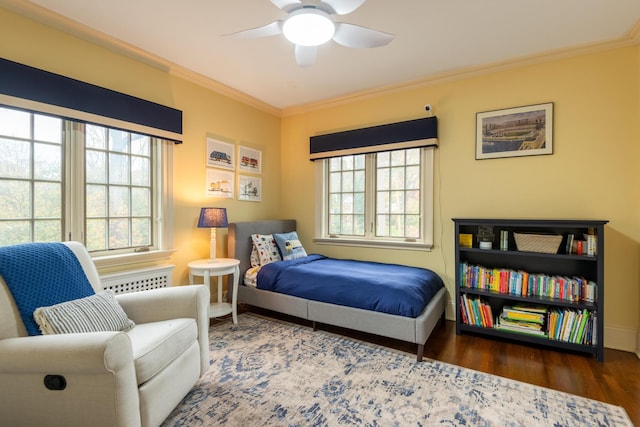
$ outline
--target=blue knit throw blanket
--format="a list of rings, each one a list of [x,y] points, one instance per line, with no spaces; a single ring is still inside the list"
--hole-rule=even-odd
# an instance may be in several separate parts
[[[13,246],[0,247],[0,274],[9,288],[29,335],[40,335],[41,333],[33,315],[35,309],[89,296],[95,293],[83,270],[81,265],[72,250],[62,243],[27,243]]]

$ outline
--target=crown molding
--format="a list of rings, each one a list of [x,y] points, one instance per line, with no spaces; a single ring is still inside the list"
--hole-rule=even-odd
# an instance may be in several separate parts
[[[627,47],[640,44],[640,21],[639,19],[629,32],[621,37],[603,42],[587,44],[568,48],[554,50],[504,61],[481,65],[428,76],[414,80],[392,85],[363,90],[316,102],[282,109],[282,116],[286,117],[338,106],[396,93],[413,90],[445,83],[517,68],[537,64]]]
[[[56,29],[114,52],[128,57],[173,76],[180,78],[225,96],[273,115],[280,116],[281,110],[269,104],[263,102],[247,94],[172,62],[116,38],[30,2],[19,0],[1,0],[0,6],[20,15]]]

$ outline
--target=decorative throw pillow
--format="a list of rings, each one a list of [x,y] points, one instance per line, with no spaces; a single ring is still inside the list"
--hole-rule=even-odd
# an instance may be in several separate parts
[[[252,241],[254,245],[257,250],[260,263],[261,267],[272,262],[282,260],[278,251],[273,235],[270,234],[266,235],[256,234],[252,234]]]
[[[306,252],[298,237],[297,232],[293,231],[293,232],[286,233],[274,234],[274,238],[284,260],[288,260],[300,258],[308,256]]]
[[[111,291],[105,290],[94,295],[87,297],[70,301],[47,307],[40,307],[34,311],[34,317],[43,334],[54,334],[111,331],[125,331],[135,326],[134,322],[129,319]]]
[[[255,245],[252,245],[252,249],[250,257],[250,261],[251,267],[259,267],[260,265],[260,259],[258,253],[258,251]]]

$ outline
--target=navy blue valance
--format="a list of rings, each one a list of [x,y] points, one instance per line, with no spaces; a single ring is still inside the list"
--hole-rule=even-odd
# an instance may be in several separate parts
[[[177,143],[182,142],[182,111],[108,89],[1,58],[0,59],[0,103],[56,115],[61,117],[114,127],[171,140]]]
[[[438,147],[437,132],[437,118],[433,116],[419,119],[333,133],[310,137],[310,159],[315,160],[346,155],[367,153],[430,146]]]

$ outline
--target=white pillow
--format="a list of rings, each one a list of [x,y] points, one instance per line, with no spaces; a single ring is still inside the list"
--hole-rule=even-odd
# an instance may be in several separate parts
[[[74,333],[106,331],[125,331],[135,326],[134,322],[130,320],[109,289],[97,294],[47,307],[37,308],[34,312],[34,317],[43,334],[51,334]]]
[[[260,263],[261,266],[277,261],[281,261],[282,259],[279,253],[277,248],[276,243],[272,234],[263,235],[259,234],[252,234],[252,241],[254,245],[257,250]]]

